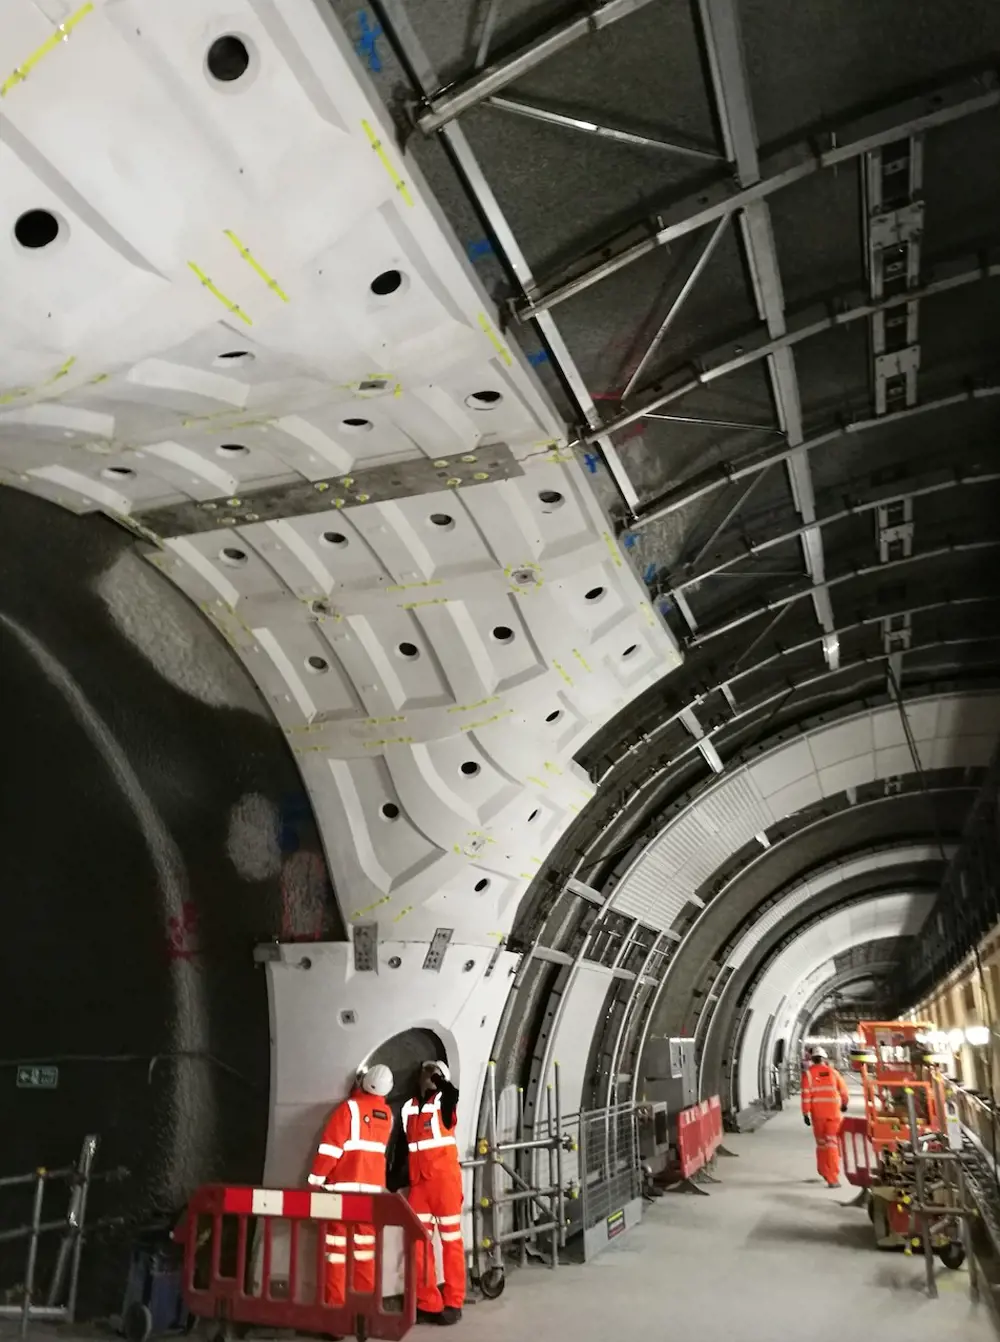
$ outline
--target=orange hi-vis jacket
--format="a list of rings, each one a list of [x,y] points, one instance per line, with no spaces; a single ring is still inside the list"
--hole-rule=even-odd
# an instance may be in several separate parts
[[[457,1124],[457,1113],[452,1116],[451,1126],[446,1125],[442,1111],[442,1095],[439,1091],[422,1103],[416,1099],[408,1100],[401,1110],[401,1120],[405,1129],[409,1155],[409,1176],[411,1186],[420,1181],[435,1180],[454,1174],[460,1176],[457,1142],[455,1136]]]
[[[384,1190],[386,1179],[386,1152],[392,1129],[392,1113],[386,1100],[355,1087],[350,1097],[337,1106],[328,1120],[314,1158],[308,1181],[313,1186],[344,1192],[379,1192]]]
[[[802,1114],[814,1120],[839,1117],[843,1106],[847,1104],[849,1096],[848,1087],[842,1075],[827,1062],[814,1063],[804,1070],[802,1075],[801,1104]]]

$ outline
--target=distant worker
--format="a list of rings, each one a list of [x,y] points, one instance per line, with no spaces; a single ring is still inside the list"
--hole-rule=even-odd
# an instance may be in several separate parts
[[[804,1069],[802,1077],[801,1102],[802,1112],[806,1126],[812,1126],[815,1138],[817,1170],[830,1188],[840,1187],[840,1153],[838,1140],[843,1114],[847,1111],[849,1096],[847,1084],[843,1077],[829,1062],[826,1050],[817,1046],[811,1050],[811,1064]]]
[[[400,1114],[408,1145],[409,1187],[408,1200],[413,1210],[430,1231],[436,1225],[440,1238],[444,1281],[443,1292],[437,1284],[433,1250],[419,1242],[416,1257],[417,1287],[417,1321],[449,1326],[460,1321],[465,1296],[466,1270],[462,1230],[463,1183],[455,1135],[458,1095],[445,1062],[425,1062],[420,1071],[417,1096],[406,1102]]]
[[[386,1184],[386,1152],[392,1129],[392,1113],[386,1098],[393,1088],[392,1070],[381,1063],[359,1071],[351,1096],[336,1107],[326,1123],[307,1182],[312,1186],[338,1192],[383,1192]],[[335,1305],[344,1303],[348,1227],[342,1222],[325,1223],[326,1255],[325,1303]],[[353,1244],[352,1290],[372,1294],[375,1284],[375,1229],[373,1225],[354,1222],[350,1231]]]

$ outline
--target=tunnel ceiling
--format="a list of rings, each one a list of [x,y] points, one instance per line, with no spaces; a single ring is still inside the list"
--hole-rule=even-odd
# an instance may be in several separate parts
[[[996,736],[999,376],[993,318],[997,291],[997,8],[889,1],[851,14],[830,3],[639,0],[376,3],[363,12],[345,0],[173,6],[15,2],[0,17],[8,243],[0,267],[10,317],[0,341],[0,464],[5,482],[78,512],[104,511],[133,530],[148,557],[220,628],[260,685],[304,771],[347,922],[376,922],[380,936],[506,944],[542,963],[606,962],[621,1017],[601,1068],[634,1081],[645,1028],[666,1017],[777,892],[832,863],[922,837],[939,848],[955,841]],[[628,883],[678,825],[702,855],[678,906],[625,909]],[[699,938],[699,918],[747,869],[753,886]],[[526,992],[549,982],[528,962]]]

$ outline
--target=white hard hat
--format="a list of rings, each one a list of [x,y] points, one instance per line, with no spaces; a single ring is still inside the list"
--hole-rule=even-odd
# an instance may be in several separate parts
[[[428,1061],[423,1064],[423,1069],[429,1072],[438,1072],[447,1081],[451,1082],[451,1074],[447,1064],[442,1061]]]
[[[389,1095],[393,1086],[393,1075],[391,1069],[383,1064],[377,1063],[359,1073],[359,1080],[362,1089],[369,1094],[381,1097]]]
[[[828,1055],[827,1051],[822,1046],[816,1046],[811,1048],[810,1053],[813,1059],[819,1058],[826,1059]]]

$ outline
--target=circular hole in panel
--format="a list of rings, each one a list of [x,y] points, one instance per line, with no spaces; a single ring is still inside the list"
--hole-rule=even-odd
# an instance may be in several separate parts
[[[601,599],[605,593],[605,588],[601,585],[588,590],[585,594],[585,600],[589,602],[595,602]]]
[[[102,475],[106,478],[113,480],[123,480],[135,477],[136,472],[130,468],[119,466],[109,466],[102,471]]]
[[[420,655],[418,647],[410,642],[405,641],[398,644],[397,651],[400,657],[407,659],[416,659]]]
[[[321,541],[326,545],[334,547],[345,547],[348,543],[347,537],[341,533],[332,531],[324,531],[321,536]]]
[[[561,506],[564,502],[564,496],[557,491],[549,490],[544,490],[539,492],[538,497],[540,501],[551,509]]]
[[[507,626],[498,625],[492,629],[492,635],[495,640],[502,643],[508,643],[512,641],[514,637],[513,631]]]
[[[245,551],[235,547],[227,546],[220,551],[219,557],[223,562],[232,566],[240,566],[247,562],[248,557]]]
[[[386,297],[398,291],[403,285],[403,275],[398,269],[389,269],[375,276],[369,286],[372,293],[380,297]]]
[[[449,515],[441,513],[434,513],[430,515],[430,522],[434,525],[441,528],[453,528],[455,524],[453,518]]]
[[[471,959],[464,962],[463,968],[463,972],[469,972],[474,969],[475,965],[475,961]]]
[[[250,53],[246,44],[241,38],[233,34],[228,34],[218,38],[210,45],[206,57],[206,64],[209,74],[216,80],[222,83],[231,83],[242,77],[246,72],[250,63]]]
[[[539,812],[537,808],[531,812],[527,819],[527,823],[532,823],[538,818]]]
[[[472,761],[465,761],[460,766],[462,774],[467,777],[473,777],[480,773],[480,765]]]
[[[391,802],[385,802],[381,808],[381,814],[384,819],[391,821],[397,819],[400,813],[399,806]]]
[[[373,426],[370,420],[359,417],[348,417],[341,422],[344,429],[354,432],[365,432],[371,430]]]
[[[224,352],[219,354],[214,361],[215,366],[225,366],[241,362],[248,363],[253,361],[256,357],[254,353],[244,350],[233,350]]]
[[[483,893],[489,888],[490,882],[488,878],[482,878],[475,883],[474,889],[476,893]]]
[[[47,209],[31,209],[20,215],[14,226],[14,235],[17,242],[24,248],[33,250],[46,247],[56,239],[60,230],[60,220]]]
[[[398,969],[402,963],[401,957],[397,956],[391,956],[387,962],[389,967],[393,969]]]
[[[227,458],[233,458],[241,456],[248,455],[249,449],[244,445],[231,443],[219,444],[216,450],[217,455]]]
[[[487,410],[492,408],[502,401],[502,394],[496,390],[486,389],[472,393],[465,400],[466,405],[473,409],[480,410]]]
[[[319,674],[324,673],[329,670],[329,663],[322,657],[318,655],[311,655],[306,658],[306,666],[311,672]]]
[[[634,655],[637,650],[637,644],[631,644],[622,652],[622,660],[626,659]]]
[[[556,723],[562,716],[562,710],[556,709],[546,715],[545,721],[548,723]]]

